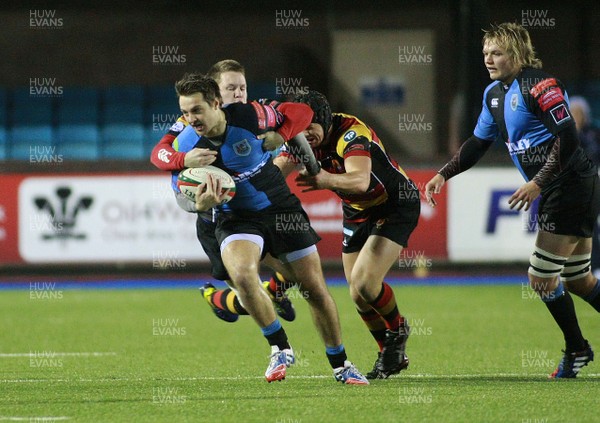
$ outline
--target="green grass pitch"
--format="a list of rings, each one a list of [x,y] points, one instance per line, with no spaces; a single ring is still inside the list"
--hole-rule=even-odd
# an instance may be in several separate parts
[[[268,360],[269,348],[255,324],[245,315],[235,325],[216,320],[196,289],[122,290],[51,290],[45,299],[29,289],[0,292],[0,370],[0,421],[145,422],[398,422],[599,422],[598,401],[600,394],[600,358],[583,369],[577,380],[550,381],[546,379],[561,358],[562,338],[545,307],[521,286],[393,286],[401,309],[414,327],[407,349],[411,367],[398,376],[373,382],[370,386],[345,386],[335,382],[304,302],[295,291],[290,292],[299,317],[292,323],[284,323],[298,360],[283,382],[267,384],[263,376]],[[345,286],[330,287],[339,308],[345,343],[350,358],[363,372],[369,371],[376,357],[376,345],[355,312]],[[575,299],[581,326],[590,343],[600,351],[600,316],[585,302]]]

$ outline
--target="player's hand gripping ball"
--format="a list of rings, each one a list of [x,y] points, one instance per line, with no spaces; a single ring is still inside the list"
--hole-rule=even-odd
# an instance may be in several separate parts
[[[195,201],[196,197],[196,193],[198,189],[204,190],[204,186],[207,180],[207,175],[210,174],[215,179],[220,179],[222,189],[221,193],[222,193],[229,189],[230,190],[226,198],[224,199],[223,204],[228,202],[234,197],[236,190],[235,182],[229,174],[219,168],[212,166],[203,166],[205,167],[193,168],[188,168],[179,173],[177,182],[177,186],[184,195],[192,201]]]

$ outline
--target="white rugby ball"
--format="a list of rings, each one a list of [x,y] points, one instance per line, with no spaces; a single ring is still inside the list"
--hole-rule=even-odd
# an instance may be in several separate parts
[[[184,195],[191,200],[195,201],[197,191],[199,187],[202,189],[206,183],[208,173],[214,179],[218,179],[221,181],[222,193],[228,189],[230,190],[227,196],[222,203],[223,204],[228,202],[234,197],[236,189],[235,183],[232,177],[223,170],[213,166],[204,166],[206,167],[192,168],[188,168],[179,173],[177,182],[177,186]]]

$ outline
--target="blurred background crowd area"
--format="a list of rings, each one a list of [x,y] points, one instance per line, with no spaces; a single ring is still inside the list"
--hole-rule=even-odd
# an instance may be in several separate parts
[[[562,80],[571,95],[582,95],[589,101],[593,120],[600,123],[600,7],[593,1],[502,2],[459,0],[455,1],[394,1],[341,3],[312,1],[286,2],[275,1],[251,2],[206,1],[195,3],[151,2],[55,2],[51,4],[3,6],[0,12],[3,64],[0,69],[0,158],[4,171],[21,171],[36,163],[41,170],[45,164],[31,157],[61,157],[62,171],[101,163],[128,162],[127,166],[149,167],[148,158],[151,149],[179,115],[173,84],[186,71],[206,71],[215,62],[229,57],[245,65],[250,98],[272,98],[284,100],[306,89],[320,90],[330,98],[334,110],[355,114],[374,127],[390,151],[406,166],[430,166],[446,159],[471,132],[480,109],[483,89],[490,81],[481,58],[481,31],[493,22],[515,21],[527,26],[546,70]],[[509,163],[501,145],[487,157],[489,163]]]

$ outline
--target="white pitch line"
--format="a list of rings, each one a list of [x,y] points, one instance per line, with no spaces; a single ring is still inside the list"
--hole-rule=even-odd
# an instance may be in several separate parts
[[[103,356],[115,356],[118,354],[115,352],[58,352],[42,350],[26,353],[0,353],[0,358],[25,357],[38,357],[45,356],[52,357],[64,357],[68,356],[79,357],[87,357],[94,356],[92,357]]]
[[[24,421],[31,422],[39,421],[43,422],[58,421],[65,420],[69,420],[72,418],[65,416],[33,416],[29,417],[11,416],[0,416],[0,421]]]
[[[0,383],[62,383],[85,382],[109,383],[118,381],[131,382],[145,382],[149,381],[162,382],[191,381],[208,381],[213,380],[217,381],[221,380],[225,381],[234,380],[251,380],[264,379],[264,376],[225,376],[221,377],[182,377],[160,378],[106,378],[86,379],[82,378],[76,379],[6,379],[0,380]],[[404,379],[470,379],[484,378],[537,377],[544,379],[548,378],[548,373],[534,374],[498,373],[492,374],[405,374],[389,379],[400,381]],[[333,376],[327,375],[288,375],[285,379],[329,379]],[[589,378],[599,378],[600,374],[586,374],[585,374],[577,380],[586,380]]]

